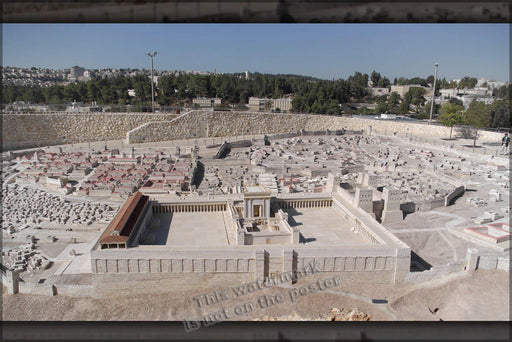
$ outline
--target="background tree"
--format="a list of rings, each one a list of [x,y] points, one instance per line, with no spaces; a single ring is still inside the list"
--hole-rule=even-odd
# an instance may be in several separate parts
[[[459,89],[473,89],[476,85],[478,81],[476,78],[473,78],[466,76],[460,80],[457,87]]]
[[[430,119],[430,115],[431,101],[428,101],[423,107],[420,111],[417,111],[417,114],[413,115],[414,118],[421,120],[426,119]],[[439,112],[440,105],[436,103],[433,110],[433,116],[435,116],[435,114]]]
[[[405,98],[401,103],[398,109],[398,112],[401,114],[407,114],[409,113],[410,105],[409,103]]]
[[[475,127],[473,134],[473,148],[476,144],[476,141],[479,135],[478,128],[490,127],[489,126],[491,122],[491,117],[490,106],[482,102],[473,100],[470,104],[464,115],[464,123],[471,126]]]
[[[151,85],[150,80],[147,76],[143,75],[138,75],[133,78],[132,83],[134,90],[135,90],[136,100],[139,104],[147,102],[151,100]]]
[[[492,97],[502,98],[512,99],[512,93],[510,85],[504,85],[500,87],[493,89]]]
[[[453,138],[452,137],[453,126],[459,124],[463,123],[463,115],[464,107],[461,105],[455,104],[449,103],[444,104],[440,109],[440,114],[438,118],[439,122],[444,125],[450,127],[450,132],[449,139]]]
[[[387,77],[383,77],[378,81],[377,86],[380,87],[385,88],[390,86],[391,85],[390,81]]]
[[[436,88],[443,89],[452,89],[457,88],[457,82],[453,81],[447,81],[446,78],[442,78],[444,79],[438,80],[438,85],[437,83]]]
[[[97,80],[94,79],[86,83],[87,99],[89,101],[98,101],[100,96],[100,89]]]
[[[470,104],[464,115],[464,123],[472,126],[482,128],[489,127],[491,121],[491,117],[490,106],[485,104],[484,102],[473,100]]]
[[[511,110],[512,106],[511,105],[512,101],[510,100],[505,99],[496,101],[491,105],[489,109],[491,120],[490,127],[497,128],[501,127],[510,128],[511,126]]]
[[[374,70],[371,74],[370,79],[372,82],[374,87],[377,87],[380,80],[381,80],[382,76]]]
[[[419,107],[420,106],[424,105],[425,101],[424,94],[426,93],[425,89],[418,87],[410,87],[408,92],[404,95],[404,99],[410,104],[414,105],[416,109],[417,111]]]
[[[401,97],[400,96],[397,92],[392,92],[389,97],[388,102],[389,106],[392,107],[396,107],[399,105]]]
[[[359,72],[355,72],[353,76],[349,76],[348,81],[350,85],[350,92],[352,97],[358,99],[359,99],[363,98],[366,94],[366,89],[368,82],[368,76],[367,74],[363,74]]]
[[[389,107],[387,103],[385,102],[379,102],[376,108],[376,112],[377,114],[382,113],[386,113],[388,111]]]
[[[450,98],[449,101],[449,103],[456,105],[464,106],[463,105],[463,101],[457,98]]]

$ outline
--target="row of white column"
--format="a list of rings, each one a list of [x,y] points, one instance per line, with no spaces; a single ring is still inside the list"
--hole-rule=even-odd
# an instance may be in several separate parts
[[[186,212],[209,212],[226,211],[226,204],[222,203],[218,204],[194,204],[188,205],[182,204],[184,205],[173,205],[153,206],[153,213],[157,214],[160,213],[170,213],[175,212],[179,213]]]
[[[307,201],[292,201],[280,202],[279,204],[282,209],[297,208],[308,208],[327,207],[331,207],[332,205],[332,200],[309,200]]]

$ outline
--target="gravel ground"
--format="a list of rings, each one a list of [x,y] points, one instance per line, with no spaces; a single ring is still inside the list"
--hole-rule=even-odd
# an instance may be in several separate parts
[[[57,296],[53,297],[21,294],[9,295],[3,286],[3,320],[10,321],[46,320],[125,321],[155,321],[200,319],[206,315],[227,309],[228,317],[223,316],[221,320],[272,320],[277,318],[319,320],[329,319],[332,308],[351,310],[357,309],[369,315],[372,320],[509,320],[509,273],[502,271],[479,271],[461,272],[450,277],[419,284],[389,284],[345,283],[341,282],[340,286],[301,296],[292,302],[289,291],[314,283],[316,279],[304,279],[296,284],[271,287],[238,297],[231,294],[227,300],[199,308],[191,298],[205,292],[204,288],[183,286],[183,289],[168,290],[162,289],[145,291],[120,291],[104,292],[101,297],[94,298]],[[280,298],[281,302],[262,308],[258,298],[265,295]],[[254,307],[250,312],[235,314],[235,306],[252,303]],[[208,292],[213,295],[213,288],[221,292],[223,288],[210,286]],[[381,299],[381,303],[372,303],[372,299]],[[168,284],[160,281],[159,284]]]

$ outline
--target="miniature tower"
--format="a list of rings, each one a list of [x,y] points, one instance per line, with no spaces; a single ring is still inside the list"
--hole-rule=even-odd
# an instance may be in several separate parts
[[[326,189],[327,192],[331,193],[336,191],[338,186],[339,186],[340,181],[339,176],[335,176],[335,175],[329,172],[327,180]]]
[[[394,189],[384,188],[383,190],[384,208],[382,218],[382,224],[396,222],[403,220],[403,214],[400,208],[400,195],[401,191],[398,189]]]
[[[355,206],[360,208],[371,215],[375,218],[375,216],[373,212],[373,190],[367,188],[363,188],[357,187],[355,192],[354,203]]]
[[[378,176],[374,174],[371,174],[367,173],[365,174],[364,175],[363,184],[361,184],[365,187],[372,187],[376,188],[378,183]]]
[[[366,174],[363,172],[358,172],[357,180],[357,184],[363,184],[363,181],[365,177],[364,175]]]

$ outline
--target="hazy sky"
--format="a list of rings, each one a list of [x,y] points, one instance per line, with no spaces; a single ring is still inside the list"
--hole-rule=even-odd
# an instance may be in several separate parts
[[[370,74],[374,70],[391,79],[395,77],[424,77],[434,74],[434,63],[439,62],[438,77],[450,79],[472,76],[505,81],[509,79],[510,49],[510,24],[504,24],[3,24],[3,66],[38,67],[62,69],[77,65],[87,68],[149,68],[150,60],[145,51],[157,51],[153,66],[159,70],[195,70],[227,73],[248,71],[266,73],[286,73],[313,76],[326,79],[345,78],[357,71]]]

